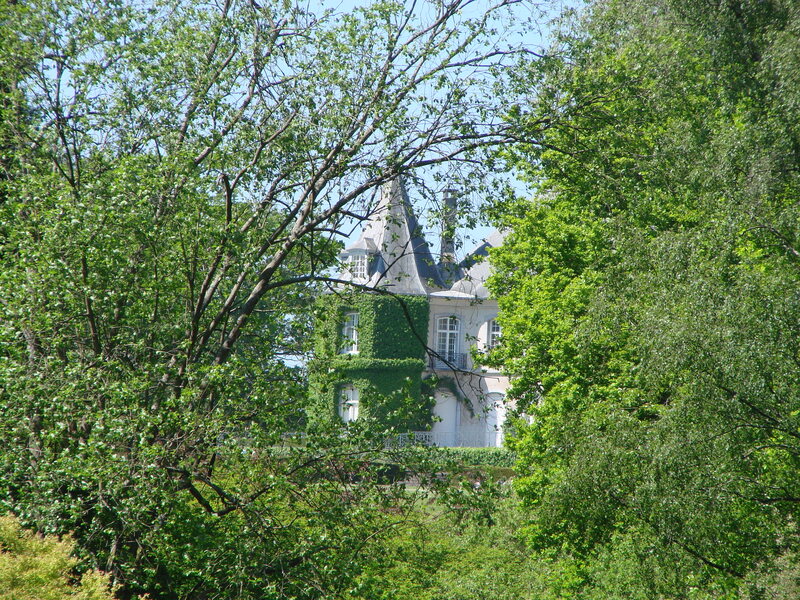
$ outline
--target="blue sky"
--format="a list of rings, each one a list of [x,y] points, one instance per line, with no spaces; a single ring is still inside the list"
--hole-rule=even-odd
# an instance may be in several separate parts
[[[546,46],[548,23],[551,17],[560,13],[562,9],[576,3],[558,0],[551,2],[520,2],[514,5],[514,12],[504,22],[503,41],[512,45],[518,44],[541,53]],[[432,222],[429,218],[430,207],[424,205],[419,194],[414,194],[413,188],[408,190],[411,199],[415,204],[415,210],[425,230],[426,236],[434,253],[438,252],[439,244],[439,223]],[[460,229],[461,245],[458,253],[461,257],[470,251],[493,230],[488,224],[481,224],[468,230]],[[329,8],[337,12],[345,13],[357,6],[365,6],[372,3],[362,0],[334,0],[321,2],[309,2],[309,8]],[[495,3],[482,0],[468,1],[465,11],[465,17],[478,15],[487,7]],[[507,175],[503,178],[509,182],[518,194],[525,195],[529,193],[523,184],[514,180],[513,175]],[[350,243],[359,237],[360,227],[356,227],[345,243]],[[420,1],[415,3],[408,1],[404,4],[409,7],[413,4],[418,8],[427,3]],[[479,199],[474,199],[476,213],[478,208]],[[470,15],[471,10],[475,15]]]

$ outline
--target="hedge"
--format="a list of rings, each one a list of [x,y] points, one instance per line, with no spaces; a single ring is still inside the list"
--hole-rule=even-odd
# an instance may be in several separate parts
[[[516,460],[516,453],[508,449],[500,447],[454,447],[450,448],[435,448],[435,454],[441,458],[442,462],[455,461],[467,466],[490,466],[510,468],[514,467]]]

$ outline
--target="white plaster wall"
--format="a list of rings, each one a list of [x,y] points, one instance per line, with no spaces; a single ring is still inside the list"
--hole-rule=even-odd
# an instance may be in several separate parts
[[[441,446],[456,446],[456,433],[458,426],[459,418],[459,403],[455,396],[450,392],[438,390],[435,395],[435,405],[433,410],[434,416],[434,421],[431,432],[434,436],[434,443]]]
[[[430,348],[436,349],[436,321],[442,317],[455,316],[459,318],[461,323],[460,342],[459,352],[469,353],[470,347],[475,346],[480,350],[486,350],[488,337],[488,322],[497,317],[497,301],[489,299],[480,301],[467,298],[450,297],[433,295],[430,298],[430,310],[428,340]]]
[[[453,378],[461,393],[471,405],[471,410],[463,402],[459,402],[448,392],[439,391],[436,396],[437,402],[433,413],[443,419],[434,425],[433,431],[446,437],[453,431],[455,440],[453,445],[482,445],[495,446],[502,445],[502,426],[506,417],[506,407],[502,400],[508,388],[508,378],[496,371],[473,365],[468,357],[467,372],[436,370],[440,375]],[[431,296],[428,342],[430,348],[436,350],[436,322],[441,317],[455,316],[460,320],[459,345],[458,352],[468,354],[473,346],[485,351],[488,338],[488,322],[497,317],[497,302],[493,300],[476,301],[468,298],[439,296]],[[452,418],[453,401],[459,406],[456,415]]]

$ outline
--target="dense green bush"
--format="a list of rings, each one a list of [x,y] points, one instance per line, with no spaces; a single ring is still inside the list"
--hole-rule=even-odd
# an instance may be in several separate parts
[[[497,447],[460,447],[456,448],[437,448],[436,453],[444,460],[455,461],[467,466],[488,466],[513,468],[516,460],[516,454],[509,449]]]
[[[463,511],[453,510],[439,504],[433,504],[417,510],[409,516],[411,522],[386,544],[381,555],[373,557],[373,562],[358,576],[359,585],[344,596],[349,600],[397,600],[411,598],[418,600],[538,600],[543,599],[539,573],[540,562],[532,557],[516,535],[520,516],[507,499],[494,503],[492,512],[495,517],[491,525],[464,519]],[[483,501],[472,498],[478,502],[466,511],[480,510]],[[466,499],[462,506],[471,505]]]

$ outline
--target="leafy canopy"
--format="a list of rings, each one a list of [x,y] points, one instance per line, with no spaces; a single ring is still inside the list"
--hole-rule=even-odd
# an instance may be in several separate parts
[[[488,93],[513,49],[501,46],[492,30],[515,2],[503,1],[481,13],[466,2],[377,2],[348,11],[285,0],[198,2],[175,0],[137,2],[74,0],[19,2],[0,0],[3,60],[0,69],[0,259],[0,439],[0,504],[48,535],[74,532],[79,554],[90,565],[111,572],[123,598],[144,590],[154,598],[333,597],[350,584],[368,543],[379,540],[386,522],[367,503],[400,500],[395,491],[353,485],[352,473],[362,472],[366,482],[375,453],[349,441],[339,450],[338,431],[311,431],[309,444],[272,454],[283,434],[304,427],[305,375],[298,359],[308,350],[309,305],[334,266],[345,229],[370,214],[376,190],[394,177],[438,170],[484,182],[483,151],[510,140],[509,126],[499,118],[512,99]]]
[[[729,597],[734,593],[780,593],[758,573],[775,559],[790,573],[796,557],[796,507],[800,496],[798,418],[800,406],[798,362],[798,196],[800,192],[797,57],[793,47],[800,16],[792,2],[613,1],[593,2],[581,16],[565,20],[546,63],[520,73],[519,85],[539,86],[536,103],[511,115],[527,142],[509,154],[538,191],[535,200],[502,202],[495,209],[501,224],[512,228],[504,248],[492,256],[497,270],[492,286],[501,303],[504,345],[495,355],[516,378],[513,393],[533,422],[521,422],[512,446],[520,457],[518,489],[529,509],[528,542],[550,559],[575,569],[577,590],[586,598]],[[542,132],[540,122],[549,118],[553,125]]]

